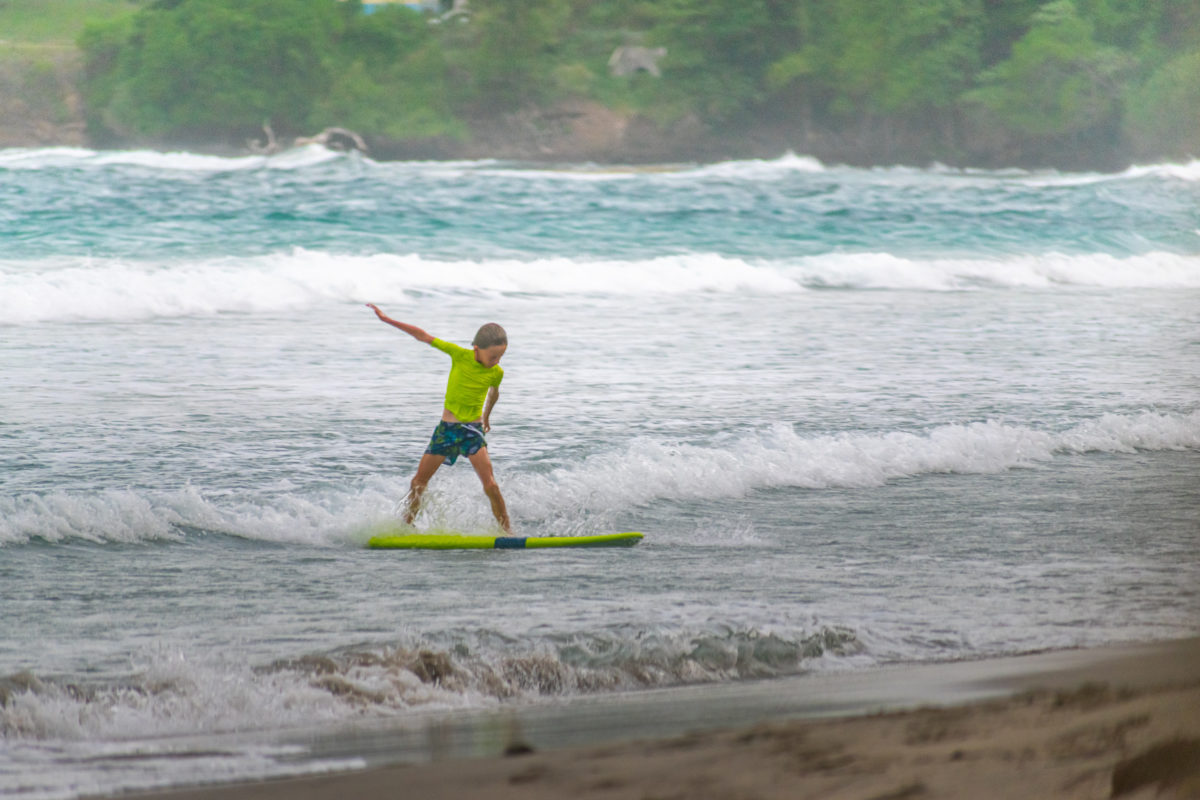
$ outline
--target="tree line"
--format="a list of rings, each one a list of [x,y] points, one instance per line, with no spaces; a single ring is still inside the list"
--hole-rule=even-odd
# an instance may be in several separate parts
[[[339,125],[383,141],[466,140],[476,119],[576,100],[590,101],[667,127],[682,119],[697,120],[710,131],[731,131],[767,121],[797,133],[848,132],[884,144],[892,137],[927,139],[952,158],[979,146],[999,154],[1105,149],[1143,158],[1200,156],[1200,4],[1193,0],[593,0],[471,0],[470,14],[444,17],[393,4],[366,15],[360,0],[155,0],[130,17],[87,27],[80,41],[85,57],[84,95],[92,137],[99,141],[243,141],[267,123],[287,136]],[[607,59],[621,44],[666,48],[661,75],[610,76]]]

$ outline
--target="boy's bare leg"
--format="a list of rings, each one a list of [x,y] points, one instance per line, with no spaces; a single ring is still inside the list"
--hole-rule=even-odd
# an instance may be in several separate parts
[[[490,502],[493,513],[501,527],[508,534],[512,533],[511,526],[505,502],[493,474],[493,470],[486,446],[468,457],[482,483],[484,491]]]
[[[422,498],[429,481],[444,461],[446,457],[425,453],[422,457],[416,474],[410,484],[410,491],[407,498],[407,505],[404,516],[404,524],[411,525],[419,512]]]

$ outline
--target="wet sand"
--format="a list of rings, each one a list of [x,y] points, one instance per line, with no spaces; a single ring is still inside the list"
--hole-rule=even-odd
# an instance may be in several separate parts
[[[646,712],[619,736],[602,725],[592,730],[590,744],[568,746],[574,739],[531,717],[513,725],[506,755],[397,764],[319,776],[138,794],[157,800],[331,800],[398,797],[545,800],[570,797],[586,800],[742,800],[778,798],[857,798],[875,800],[914,798],[1200,798],[1200,638],[1171,642],[1052,653],[984,661],[761,682],[741,694],[700,689],[627,697],[623,701]],[[600,701],[563,708],[579,720],[611,706]],[[692,732],[657,734],[674,712],[677,727],[692,719]],[[722,702],[744,710],[722,727]],[[777,697],[770,712],[750,700]]]

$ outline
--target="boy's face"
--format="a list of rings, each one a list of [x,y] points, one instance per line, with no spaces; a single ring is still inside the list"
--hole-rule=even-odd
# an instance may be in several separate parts
[[[487,348],[474,347],[476,361],[486,368],[490,368],[497,365],[507,348],[506,344],[492,346]]]

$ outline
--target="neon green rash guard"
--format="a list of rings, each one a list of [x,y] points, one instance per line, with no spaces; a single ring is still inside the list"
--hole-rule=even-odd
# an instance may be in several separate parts
[[[462,422],[471,422],[480,419],[489,387],[499,387],[503,377],[503,369],[498,365],[487,369],[476,361],[474,351],[434,337],[430,345],[449,355],[453,361],[447,384],[444,406]]]

